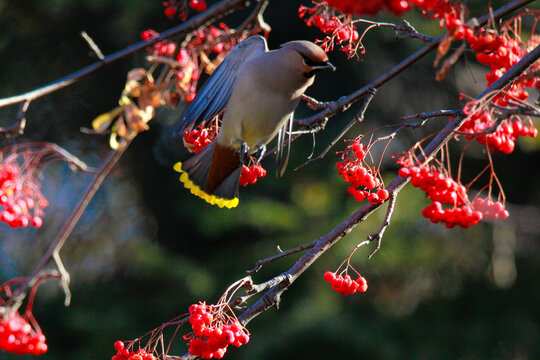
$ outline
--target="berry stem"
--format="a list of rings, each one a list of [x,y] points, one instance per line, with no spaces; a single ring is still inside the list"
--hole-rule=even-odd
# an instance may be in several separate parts
[[[294,169],[295,171],[307,165],[312,162],[323,158],[336,143],[357,123],[363,122],[365,113],[371,101],[377,92],[377,88],[369,88],[364,98],[362,106],[360,110],[357,114],[349,123],[330,143],[319,155],[313,158],[309,159],[298,167]]]

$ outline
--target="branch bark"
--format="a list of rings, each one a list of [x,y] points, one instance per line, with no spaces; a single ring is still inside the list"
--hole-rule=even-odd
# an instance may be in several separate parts
[[[287,271],[279,275],[283,280],[266,292],[261,298],[238,317],[244,325],[268,309],[279,304],[280,298],[284,291],[324,253],[342,238],[353,230],[356,225],[363,221],[381,205],[368,203],[326,235],[318,239],[316,245],[304,255]],[[506,74],[475,98],[481,101],[486,96],[504,88],[517,78],[540,57],[540,45],[509,70]],[[467,118],[461,116],[448,123],[445,127],[426,147],[424,151],[426,158],[431,158],[454,136],[453,131],[461,126]],[[385,188],[394,196],[408,183],[409,179],[398,176]],[[189,356],[184,359],[194,359]]]
[[[346,96],[340,98],[334,102],[329,104],[325,109],[310,117],[301,119],[295,119],[294,123],[296,126],[309,127],[324,121],[340,112],[345,110],[373,89],[377,90],[381,86],[385,84],[429,53],[438,47],[439,43],[444,39],[446,35],[442,35],[434,39],[422,48],[385,73],[380,76],[367,85]],[[498,9],[491,14],[487,14],[477,19],[476,23],[480,26],[485,24],[489,21],[494,21],[524,6],[533,0],[516,0]]]
[[[236,9],[246,6],[250,0],[222,0],[209,8],[208,10],[192,18],[186,22],[161,33],[158,37],[145,41],[141,41],[125,48],[105,57],[101,60],[55,81],[34,90],[18,95],[2,99],[0,99],[0,107],[1,107],[25,101],[29,102],[70,85],[84,77],[116,61],[148,47],[158,42],[171,37],[185,36],[189,33],[207,24],[225,16]]]

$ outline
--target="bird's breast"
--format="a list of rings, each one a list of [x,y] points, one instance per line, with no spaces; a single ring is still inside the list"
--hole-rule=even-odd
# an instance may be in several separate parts
[[[282,93],[275,91],[270,87],[261,86],[252,82],[235,87],[234,91],[227,105],[222,124],[222,128],[218,140],[223,145],[233,145],[238,140],[245,141],[253,152],[257,145],[266,144],[271,141],[297,106],[301,92],[297,97],[285,92]]]

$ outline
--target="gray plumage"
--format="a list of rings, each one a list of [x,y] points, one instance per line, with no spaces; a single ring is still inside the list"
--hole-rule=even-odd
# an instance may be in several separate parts
[[[188,173],[192,182],[206,192],[206,184],[215,184],[215,173],[219,173],[218,186],[208,191],[214,191],[216,196],[233,193],[231,187],[236,186],[240,175],[235,170],[241,166],[241,157],[238,153],[242,143],[250,156],[270,142],[278,133],[278,160],[284,155],[283,146],[286,134],[290,134],[292,127],[293,113],[306,89],[313,83],[315,73],[322,70],[335,68],[328,62],[327,54],[318,46],[308,41],[294,41],[283,44],[279,49],[269,51],[265,39],[260,36],[252,36],[236,45],[207,81],[194,101],[182,115],[176,127],[177,134],[182,134],[184,130],[192,128],[223,113],[221,127],[217,138],[208,151],[212,151],[214,155],[197,156],[183,165],[181,171]],[[282,171],[287,163],[288,151],[282,165]],[[223,163],[227,170],[221,171],[218,162]],[[198,163],[212,161],[212,165]],[[201,173],[201,169],[206,169],[208,174]],[[219,194],[213,190],[219,189]]]

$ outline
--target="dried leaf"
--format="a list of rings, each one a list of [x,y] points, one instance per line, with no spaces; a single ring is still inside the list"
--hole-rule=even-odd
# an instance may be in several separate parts
[[[466,47],[463,43],[454,53],[443,62],[443,64],[436,74],[436,80],[438,81],[442,81],[446,76],[448,72],[453,66],[457,61],[464,51]]]
[[[443,38],[438,47],[437,53],[434,62],[434,67],[437,67],[442,57],[444,57],[448,51],[450,47],[452,40],[452,38],[448,35]]]
[[[117,135],[115,131],[115,127],[117,126],[113,126],[113,131],[110,136],[109,140],[109,144],[111,148],[112,149],[117,151],[120,146],[119,142],[117,140]]]
[[[137,68],[130,70],[127,75],[127,79],[126,83],[133,82],[131,81],[141,82],[148,77],[148,75],[146,69],[142,68]]]
[[[101,133],[103,132],[110,126],[114,119],[120,115],[123,109],[122,107],[117,107],[111,111],[100,115],[93,120],[92,123],[92,127],[97,133]]]
[[[120,116],[115,124],[112,129],[114,134],[115,133],[121,137],[127,137],[129,134],[129,130],[125,123],[124,116]]]

